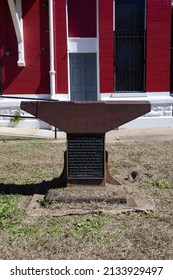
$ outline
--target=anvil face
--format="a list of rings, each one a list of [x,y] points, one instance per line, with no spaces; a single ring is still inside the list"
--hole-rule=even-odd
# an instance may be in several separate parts
[[[22,101],[21,104],[21,108],[27,112],[64,132],[69,133],[105,133],[120,126],[141,116],[151,111],[151,104],[146,101],[93,101],[73,102],[69,101],[62,102],[49,100],[51,101],[30,101],[32,102]]]

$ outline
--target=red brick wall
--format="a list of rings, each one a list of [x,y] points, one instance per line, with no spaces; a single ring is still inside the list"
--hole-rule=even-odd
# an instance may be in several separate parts
[[[114,54],[113,47],[114,49],[113,34],[113,1],[111,0],[100,0],[99,3],[99,29],[100,51],[100,92],[103,93],[109,93],[114,91]]]
[[[96,37],[96,0],[69,0],[68,3],[68,27],[69,37]]]
[[[17,61],[18,57],[17,50],[17,42],[8,6],[6,0],[0,0],[0,24],[1,28],[0,39],[0,57],[2,68],[2,73],[3,93],[12,94],[49,93],[49,49],[48,16],[48,7],[42,6],[42,1],[36,0],[31,0],[23,1],[23,5],[25,54],[26,66],[22,68],[17,66]],[[171,11],[171,0],[147,0],[146,29],[146,91],[152,92],[161,91],[169,91],[170,85],[170,57]],[[114,91],[114,75],[113,50],[114,46],[113,39],[113,0],[99,0],[99,20],[100,60],[100,91],[103,93],[109,93]],[[66,20],[66,0],[54,1],[55,13],[55,47],[56,57],[55,61],[56,69],[56,91],[59,93],[68,93],[67,47]],[[5,49],[9,48],[11,52],[10,56],[5,56]]]
[[[0,49],[2,69],[3,89],[3,93],[8,94],[30,94],[49,93],[49,44],[48,21],[48,7],[42,7],[42,1],[28,0],[23,2],[23,15],[24,33],[25,55],[26,67],[18,67],[17,63],[18,57],[17,41],[9,9],[6,0],[0,0],[0,24],[1,28],[0,43]],[[5,48],[9,48],[11,53],[9,57],[5,55]]]
[[[68,93],[68,77],[67,58],[68,54],[67,53],[67,40],[66,19],[66,0],[57,0],[59,1],[54,1],[55,9],[54,8],[55,14],[55,54],[56,52],[55,60],[56,70],[55,68],[56,74],[56,92],[59,93]]]
[[[171,31],[171,0],[147,0],[147,13],[146,20],[147,18],[146,31],[146,87],[146,91],[151,92],[162,92],[170,90],[170,41],[171,35],[170,37]]]

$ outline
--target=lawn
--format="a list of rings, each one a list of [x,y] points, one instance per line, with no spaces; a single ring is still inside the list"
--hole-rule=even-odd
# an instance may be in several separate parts
[[[155,212],[130,212],[115,214],[105,214],[69,215],[61,217],[54,217],[48,214],[34,217],[26,215],[25,209],[36,189],[43,185],[42,181],[48,182],[60,175],[63,167],[63,153],[66,148],[65,144],[57,140],[0,140],[0,238],[0,259],[122,259],[173,259],[173,166],[172,162],[173,156],[173,140],[161,141],[157,140],[144,142],[140,141],[109,143],[105,145],[109,155],[110,172],[114,176],[118,176],[124,180],[126,188],[136,188],[140,189],[153,200],[155,207]],[[131,176],[132,172],[136,172],[137,176],[136,180],[132,180]]]

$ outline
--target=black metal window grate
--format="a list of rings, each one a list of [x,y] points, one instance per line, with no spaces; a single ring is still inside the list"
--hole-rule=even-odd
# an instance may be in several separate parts
[[[144,91],[144,43],[145,31],[115,31],[115,91],[128,91],[137,92]]]
[[[144,27],[145,5],[145,0],[115,0],[115,21],[114,44],[114,61],[115,83],[115,92],[144,92],[145,88],[145,31]]]

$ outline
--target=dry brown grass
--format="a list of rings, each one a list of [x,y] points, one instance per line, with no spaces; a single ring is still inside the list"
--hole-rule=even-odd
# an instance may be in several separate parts
[[[128,182],[126,187],[132,185],[142,189],[148,195],[152,198],[155,204],[156,211],[147,214],[143,213],[123,213],[115,215],[95,215],[75,216],[57,217],[45,216],[33,218],[25,215],[24,208],[34,192],[37,185],[44,180],[49,181],[61,174],[63,163],[63,153],[66,145],[57,141],[36,140],[24,141],[3,141],[0,141],[0,188],[1,192],[0,199],[0,259],[173,259],[173,166],[172,162],[173,154],[173,141],[138,142],[107,144],[107,149],[109,152],[109,159],[111,174],[120,176]],[[130,173],[135,170],[139,175],[136,181],[131,180]]]

